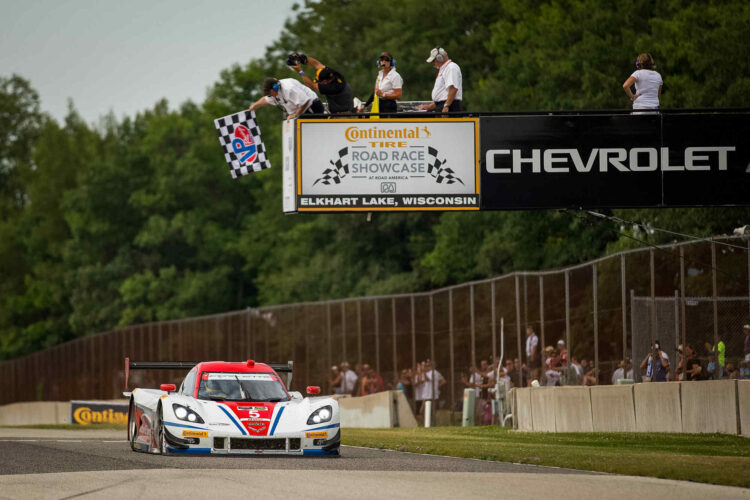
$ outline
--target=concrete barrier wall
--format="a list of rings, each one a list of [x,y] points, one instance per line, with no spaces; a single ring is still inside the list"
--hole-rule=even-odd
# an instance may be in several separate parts
[[[531,401],[531,388],[515,388],[511,390],[515,393],[513,413],[514,411],[514,428],[520,431],[533,431],[533,419]]]
[[[740,426],[740,431],[742,435],[750,437],[750,380],[741,380],[737,382],[738,398],[738,406]]]
[[[14,403],[0,407],[0,425],[43,425],[66,424],[70,423],[70,402],[23,402],[21,403]]]
[[[366,427],[370,428],[389,427],[416,427],[418,424],[407,399],[401,391],[388,391],[362,397],[345,397],[337,398],[340,407],[341,427]],[[14,426],[19,425],[70,424],[70,402],[24,402],[0,406],[0,425]]]
[[[590,391],[588,387],[578,386],[565,386],[557,388],[553,388],[552,393],[553,397],[556,432],[593,432],[592,411]]]
[[[337,398],[340,410],[341,427],[379,428],[400,427],[416,427],[417,422],[406,399],[400,391],[387,391],[360,397],[345,397]]]
[[[548,387],[539,387],[537,388],[530,388],[530,395],[532,418],[532,426],[534,431],[539,432],[556,432],[555,416],[556,410],[554,393],[556,388]]]
[[[700,383],[686,383],[681,385],[682,397],[682,431],[690,433],[713,433],[738,434],[739,428],[737,398],[737,380],[717,380]]]
[[[750,381],[723,380],[717,381],[649,383],[615,386],[537,388],[514,389],[514,428],[523,431],[566,432],[652,432],[718,433],[750,435]]]
[[[594,386],[590,388],[593,428],[594,432],[636,432],[636,424],[633,385],[621,385],[617,386]]]
[[[397,418],[398,416],[398,427],[403,428],[414,428],[418,426],[418,423],[413,412],[410,404],[405,395],[401,390],[391,391],[395,399]]]
[[[636,420],[636,428],[638,432],[682,432],[682,423],[680,393],[680,382],[661,382],[657,383],[643,383],[634,385]]]

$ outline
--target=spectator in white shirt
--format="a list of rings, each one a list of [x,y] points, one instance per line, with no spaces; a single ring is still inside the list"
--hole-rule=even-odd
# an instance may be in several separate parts
[[[625,365],[624,361],[620,361],[618,364],[618,368],[614,371],[611,380],[613,385],[617,385],[618,380],[626,378],[625,375]]]
[[[426,62],[431,63],[438,69],[438,72],[432,93],[432,102],[428,104],[419,106],[421,110],[432,111],[437,113],[444,112],[452,112],[461,111],[462,91],[462,74],[459,66],[450,59],[446,51],[441,47],[435,47],[432,50]]]
[[[647,53],[643,53],[638,56],[636,63],[637,70],[624,82],[623,87],[626,93],[632,102],[633,110],[658,110],[660,105],[660,100],[663,82],[661,75],[654,70],[654,61],[652,56]],[[636,93],[632,94],[631,87],[635,84]]]
[[[340,366],[341,377],[340,394],[352,394],[357,382],[358,378],[355,372],[351,370],[348,362],[343,361]]]

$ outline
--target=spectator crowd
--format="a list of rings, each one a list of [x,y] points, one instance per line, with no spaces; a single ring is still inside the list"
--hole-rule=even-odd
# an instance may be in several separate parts
[[[496,387],[557,386],[589,386],[605,384],[635,383],[633,364],[630,359],[620,360],[613,369],[611,376],[602,377],[593,361],[583,358],[579,359],[568,351],[564,340],[558,340],[555,346],[550,345],[541,350],[539,339],[531,325],[526,328],[525,359],[503,359],[490,356],[479,360],[478,366],[470,366],[459,375],[464,388],[475,390],[474,407],[475,424],[486,425],[495,422],[496,409],[493,405]],[[640,364],[641,378],[639,382],[718,380],[723,379],[750,379],[750,323],[743,326],[744,340],[743,354],[736,363],[726,361],[733,359],[727,356],[724,342],[704,342],[702,356],[692,343],[677,347],[678,360],[675,366],[657,339]],[[416,364],[415,368],[402,368],[393,381],[384,382],[383,377],[368,364],[356,364],[353,371],[345,360],[338,366],[332,366],[328,382],[333,393],[362,396],[393,389],[401,390],[409,401],[414,401],[418,415],[424,416],[426,401],[436,401],[433,410],[446,407],[445,397],[441,401],[441,390],[447,381],[429,358]],[[460,411],[460,406],[452,410]]]

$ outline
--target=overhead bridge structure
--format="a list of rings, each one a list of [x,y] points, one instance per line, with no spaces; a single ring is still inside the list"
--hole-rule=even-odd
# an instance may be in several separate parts
[[[333,212],[425,210],[486,210],[572,208],[629,208],[749,205],[750,197],[750,109],[720,110],[669,110],[635,113],[619,111],[570,111],[511,113],[451,113],[443,115],[410,112],[377,117],[323,115],[284,123],[284,212]]]

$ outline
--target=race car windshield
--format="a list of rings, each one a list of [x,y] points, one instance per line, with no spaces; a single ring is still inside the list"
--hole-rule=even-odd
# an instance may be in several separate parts
[[[282,384],[275,374],[267,373],[238,373],[204,372],[201,377],[198,395],[199,399],[235,401],[272,402],[288,401],[289,397]]]

